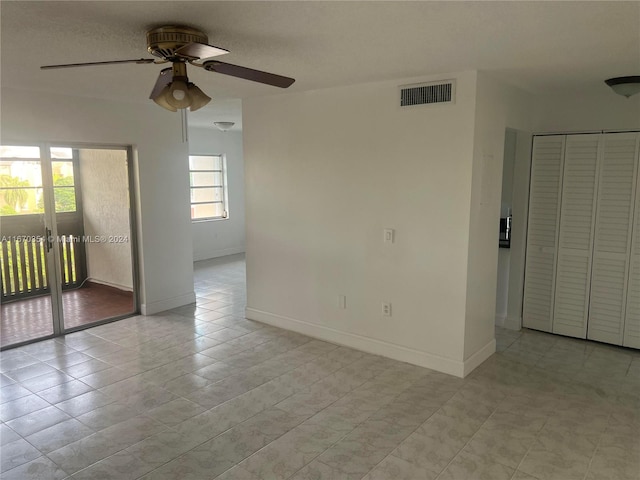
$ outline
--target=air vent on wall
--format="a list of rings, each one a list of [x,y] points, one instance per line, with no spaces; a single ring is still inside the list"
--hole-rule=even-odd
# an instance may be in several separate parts
[[[400,86],[400,104],[402,107],[409,106],[430,104],[439,103],[453,103],[455,96],[455,85],[454,80],[443,81],[427,83],[415,85]]]

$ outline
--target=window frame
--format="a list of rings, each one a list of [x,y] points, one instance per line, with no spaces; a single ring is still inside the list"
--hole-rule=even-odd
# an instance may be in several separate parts
[[[209,222],[213,221],[228,220],[230,216],[229,211],[227,169],[226,155],[219,153],[197,153],[188,155],[189,167],[190,198],[191,222],[194,223]],[[194,189],[202,189],[206,188],[222,188],[222,201],[211,201],[197,202],[191,201],[191,196]],[[208,204],[222,204],[223,210],[223,216],[218,216],[195,218],[193,216],[193,205],[206,205]],[[221,179],[221,185],[216,184],[197,186],[192,186],[192,173],[199,173],[197,172],[210,173],[220,173]],[[191,169],[191,157],[220,157],[220,169]]]
[[[72,156],[67,158],[54,158],[50,156],[49,161],[52,167],[54,163],[70,163],[72,168],[72,173],[73,185],[55,185],[52,177],[52,192],[54,199],[54,213],[62,218],[77,215],[82,215],[82,201],[80,188],[79,165],[78,153],[76,149],[72,149]],[[58,211],[56,201],[56,193],[64,189],[73,190],[74,200],[74,210]],[[44,195],[45,184],[41,179],[41,185],[20,187],[0,187],[0,195],[7,190],[26,190],[41,191],[40,196]],[[3,221],[13,217],[27,217],[37,215],[42,215],[44,212],[44,206],[42,211],[36,211],[27,213],[5,214],[0,214]],[[42,169],[42,157],[35,158],[19,157],[0,157],[0,160],[34,162],[39,164]],[[36,192],[35,199],[39,198]]]
[[[79,214],[82,215],[82,207],[81,203],[82,199],[82,194],[80,189],[79,162],[78,153],[77,149],[72,149],[72,158],[56,159],[51,159],[51,165],[56,162],[66,162],[71,163],[73,174],[73,185],[67,186],[57,186],[53,183],[54,206],[56,215],[75,215]],[[75,208],[71,211],[58,211],[56,204],[56,192],[60,189],[73,189]]]

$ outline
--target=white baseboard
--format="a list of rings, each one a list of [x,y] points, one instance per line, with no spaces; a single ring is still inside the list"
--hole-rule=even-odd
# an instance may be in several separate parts
[[[496,315],[495,318],[495,325],[500,327],[504,327],[506,319],[506,315]]]
[[[104,281],[89,277],[87,280],[87,282],[99,284],[115,288],[121,290],[131,292],[133,291],[132,287],[113,283]]]
[[[237,254],[244,253],[245,251],[245,245],[211,251],[205,252],[194,253],[194,262],[197,261],[205,260]]]
[[[175,308],[193,303],[197,300],[194,291],[186,294],[178,296],[149,303],[145,303],[141,304],[141,311],[142,315],[151,315]]]
[[[464,361],[463,375],[461,376],[466,376],[491,356],[496,350],[496,341],[494,337],[492,340],[487,343],[487,344]]]
[[[251,308],[246,308],[246,318],[289,330],[322,340],[416,365],[460,377],[469,372],[482,361],[472,368],[470,367],[483,355],[477,356],[479,352],[465,362],[459,361],[379,340],[287,317]],[[495,352],[495,339],[492,346]]]

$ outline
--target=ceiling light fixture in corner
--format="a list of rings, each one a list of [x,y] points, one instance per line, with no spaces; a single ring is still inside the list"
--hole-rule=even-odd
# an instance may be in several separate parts
[[[627,76],[623,77],[618,77],[612,78],[605,80],[605,83],[614,90],[614,92],[627,98],[640,92],[640,76]]]
[[[214,125],[220,130],[224,132],[225,132],[231,129],[235,124],[234,122],[226,122],[222,121],[224,122],[214,122]]]

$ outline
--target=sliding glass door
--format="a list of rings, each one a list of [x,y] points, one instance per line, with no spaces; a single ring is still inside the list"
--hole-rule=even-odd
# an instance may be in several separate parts
[[[51,239],[51,217],[48,213],[48,206],[52,200],[52,188],[47,188],[46,181],[50,176],[49,171],[50,163],[42,161],[42,146],[0,146],[0,253],[1,287],[0,308],[1,322],[1,346],[24,342],[60,333],[62,328],[56,315],[57,303],[55,276],[55,256]]]
[[[31,145],[25,146],[0,146],[0,268],[2,275],[2,295],[0,300],[1,348],[64,333],[98,323],[124,317],[137,312],[134,251],[130,186],[130,151],[125,148],[75,148],[71,146]]]

